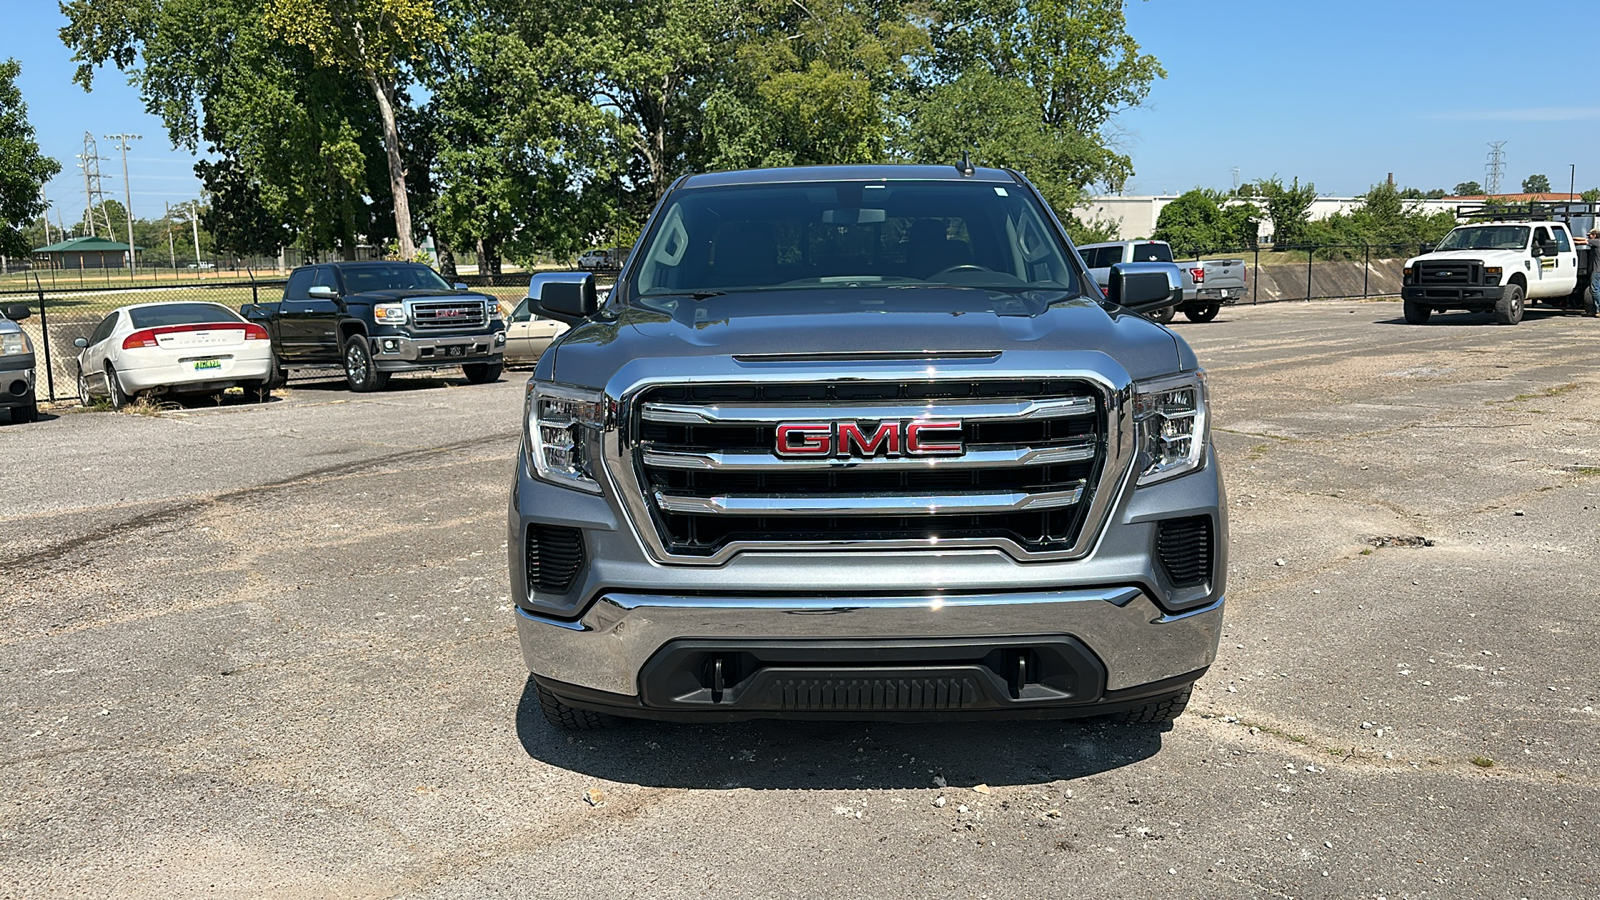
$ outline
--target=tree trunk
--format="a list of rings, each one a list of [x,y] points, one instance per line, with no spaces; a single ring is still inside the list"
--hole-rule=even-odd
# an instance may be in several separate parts
[[[396,229],[401,258],[410,260],[417,254],[413,238],[404,164],[399,152],[399,139],[395,111],[394,85],[391,81],[369,71],[367,78],[378,105],[382,122],[384,143],[387,159],[390,185],[393,201]]]

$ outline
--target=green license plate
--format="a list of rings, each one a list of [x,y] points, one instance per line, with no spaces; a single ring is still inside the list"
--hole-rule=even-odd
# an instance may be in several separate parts
[[[222,366],[221,360],[211,359],[209,360],[196,360],[193,364],[195,371],[199,371],[216,369],[220,369]]]

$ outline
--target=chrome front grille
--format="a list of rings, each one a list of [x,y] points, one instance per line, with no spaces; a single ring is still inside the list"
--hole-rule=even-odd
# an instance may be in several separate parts
[[[860,549],[875,546],[1005,546],[1021,556],[1067,554],[1077,547],[1108,459],[1107,395],[1093,383],[1072,378],[933,381],[657,385],[642,392],[634,404],[630,464],[649,521],[638,524],[653,531],[665,556],[694,560],[724,555],[730,549],[822,545]],[[848,424],[869,435],[886,423],[959,422],[960,455],[898,456],[901,443],[888,443],[869,454],[857,443],[848,454],[790,458],[777,454],[779,425],[798,422]]]
[[[432,300],[415,302],[410,305],[412,320],[418,330],[441,330],[472,328],[481,328],[487,321],[486,304],[481,300]]]

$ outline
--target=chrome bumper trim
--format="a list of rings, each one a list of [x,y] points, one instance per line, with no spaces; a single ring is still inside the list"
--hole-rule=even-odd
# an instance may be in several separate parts
[[[602,595],[577,622],[548,618],[518,607],[516,617],[522,651],[531,672],[560,682],[621,695],[637,696],[639,672],[655,652],[673,639],[688,638],[725,640],[951,638],[1019,637],[1067,634],[1079,639],[1107,666],[1107,690],[1122,690],[1202,670],[1214,660],[1224,614],[1224,600],[1177,614],[1166,615],[1141,589],[1129,587],[979,595],[880,597],[716,597],[617,593]]]

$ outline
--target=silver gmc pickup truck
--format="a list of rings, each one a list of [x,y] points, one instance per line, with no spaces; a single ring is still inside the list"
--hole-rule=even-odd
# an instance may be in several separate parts
[[[528,291],[535,314],[572,324],[541,358],[526,393],[526,424],[509,507],[510,575],[521,646],[546,718],[563,728],[596,728],[610,715],[700,721],[763,717],[888,719],[1110,716],[1150,724],[1173,720],[1214,658],[1222,622],[1228,539],[1223,485],[1209,438],[1206,377],[1183,339],[1139,314],[1181,299],[1179,271],[1169,263],[1116,265],[1103,296],[1037,190],[1015,171],[931,166],[850,166],[762,170],[685,176],[664,195],[603,305],[588,272],[534,275]]]

